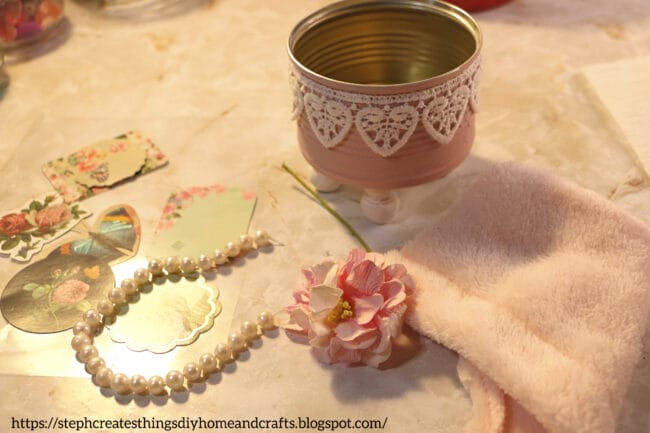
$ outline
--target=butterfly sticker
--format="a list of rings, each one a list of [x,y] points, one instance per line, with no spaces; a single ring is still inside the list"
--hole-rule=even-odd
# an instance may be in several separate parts
[[[111,266],[133,257],[137,252],[140,243],[141,233],[140,221],[134,209],[127,205],[117,205],[103,212],[97,219],[93,227],[86,229],[80,238],[69,241],[57,246],[44,259],[34,262],[15,275],[7,284],[0,298],[0,310],[5,319],[14,326],[25,331],[37,333],[50,333],[70,329],[79,319],[79,314],[90,308],[100,300],[105,298],[109,290],[114,287],[115,279]]]

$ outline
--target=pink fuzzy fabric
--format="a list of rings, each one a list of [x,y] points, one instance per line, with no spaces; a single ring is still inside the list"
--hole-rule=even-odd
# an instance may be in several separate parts
[[[479,179],[458,202],[434,225],[420,234],[400,251],[387,253],[389,261],[404,264],[417,283],[416,305],[407,321],[417,330],[460,354],[459,374],[474,402],[474,415],[467,428],[471,433],[613,433],[624,395],[639,357],[650,306],[650,231],[646,226],[595,194],[536,169],[516,164],[498,164]]]

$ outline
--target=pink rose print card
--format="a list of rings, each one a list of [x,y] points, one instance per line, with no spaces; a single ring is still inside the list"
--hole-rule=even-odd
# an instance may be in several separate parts
[[[68,231],[84,218],[88,217],[90,213],[80,208],[79,203],[70,206],[62,202],[61,198],[52,194],[40,199],[35,199],[30,201],[23,207],[0,217],[0,255],[7,256],[14,260],[24,262],[29,261],[34,254],[40,251],[45,244],[58,238]]]
[[[44,173],[54,187],[63,196],[65,203],[71,203],[85,199],[115,186],[121,182],[149,172],[166,164],[169,160],[152,141],[137,131],[131,131],[120,136],[85,147],[67,156],[46,163],[42,169]]]
[[[227,242],[238,239],[240,235],[246,233],[256,204],[256,194],[236,188],[227,188],[221,185],[193,187],[171,194],[165,206],[156,231],[156,236],[152,243],[151,254],[156,257],[164,257],[170,255],[199,257],[199,255],[225,246]]]
[[[43,258],[28,265],[10,279],[0,297],[0,311],[5,319],[14,326],[24,331],[36,333],[48,333],[57,332],[71,328],[79,319],[81,313],[87,311],[101,299],[106,298],[107,292],[115,286],[115,278],[110,266],[124,261],[136,254],[140,243],[141,230],[138,216],[134,209],[127,205],[116,205],[103,212],[97,219],[92,227],[81,227],[81,232],[74,239],[58,244]]]

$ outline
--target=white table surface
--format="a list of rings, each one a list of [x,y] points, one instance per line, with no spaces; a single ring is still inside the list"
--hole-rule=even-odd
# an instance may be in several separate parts
[[[52,52],[31,60],[5,66],[12,82],[0,100],[0,206],[6,212],[52,189],[40,171],[42,163],[93,142],[135,128],[150,136],[171,158],[170,166],[83,202],[95,213],[118,201],[134,205],[142,219],[143,241],[151,237],[167,194],[179,186],[221,183],[257,191],[259,199],[252,226],[267,228],[283,245],[255,259],[245,261],[221,281],[221,290],[239,290],[233,326],[262,308],[277,310],[291,301],[290,292],[299,275],[299,266],[318,262],[328,256],[342,258],[355,243],[342,226],[305,195],[279,167],[283,161],[305,174],[309,168],[300,156],[290,115],[291,104],[285,43],[292,24],[327,0],[213,0],[187,13],[158,20],[140,21],[108,18],[71,2],[66,7],[71,26],[68,40]],[[364,220],[358,206],[359,192],[349,188],[327,197],[378,251],[396,248],[445,210],[490,160],[519,160],[539,165],[610,198],[623,208],[650,223],[650,188],[624,141],[586,86],[579,72],[586,65],[650,54],[650,2],[646,0],[610,1],[516,0],[501,8],[476,15],[485,37],[481,106],[473,155],[446,179],[398,192],[404,204],[397,223],[379,227]],[[10,431],[12,417],[66,417],[116,418],[199,416],[217,419],[300,417],[317,418],[388,418],[386,431],[458,432],[469,416],[471,405],[455,374],[456,355],[425,338],[410,334],[416,350],[406,363],[384,370],[321,365],[312,358],[306,347],[290,341],[282,331],[276,333],[234,368],[171,398],[115,397],[93,385],[68,350],[69,335],[34,336],[15,330],[0,318],[0,431]],[[650,432],[650,343],[646,337],[646,347],[624,404],[617,431],[631,433]],[[0,287],[22,266],[4,259],[0,261]],[[178,359],[198,355],[192,346],[178,350]]]

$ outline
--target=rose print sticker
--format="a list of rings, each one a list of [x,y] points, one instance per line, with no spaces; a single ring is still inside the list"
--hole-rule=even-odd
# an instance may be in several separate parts
[[[64,203],[61,198],[54,195],[49,195],[41,199],[32,200],[18,210],[3,215],[0,219],[0,254],[11,258],[17,261],[29,261],[32,256],[42,249],[43,245],[58,238],[68,231],[84,218],[88,217],[90,213],[82,209],[76,204],[70,206]]]
[[[27,272],[23,271],[16,275],[8,284],[0,299],[2,314],[9,323],[22,330],[37,333],[50,333],[68,329],[79,320],[80,314],[93,306],[101,299],[105,298],[107,293],[114,284],[114,276],[108,264],[92,256],[75,257],[63,255],[57,255],[30,265]]]
[[[16,327],[25,331],[39,333],[47,333],[61,331],[69,328],[79,320],[79,313],[87,310],[99,300],[105,298],[109,290],[114,287],[115,281],[111,266],[134,256],[139,246],[141,230],[138,216],[134,209],[127,205],[117,205],[108,209],[101,214],[90,229],[85,228],[85,233],[75,239],[57,245],[44,259],[35,262],[24,268],[9,281],[0,298],[0,310],[7,321]]]

